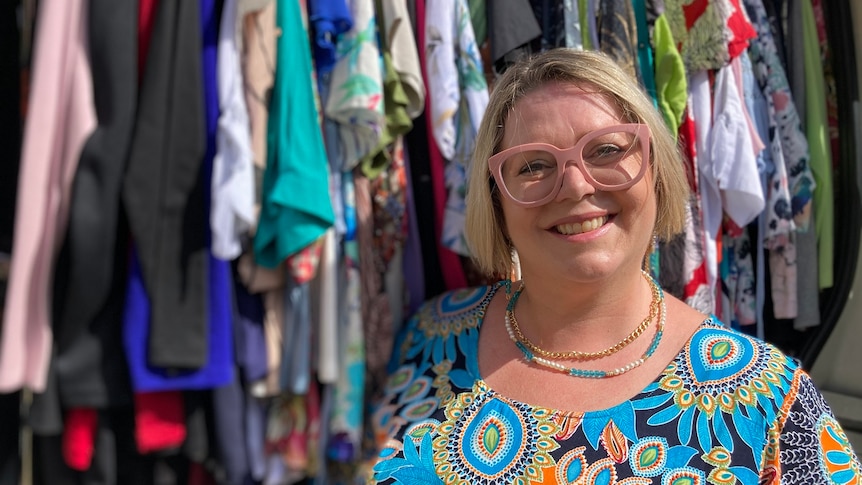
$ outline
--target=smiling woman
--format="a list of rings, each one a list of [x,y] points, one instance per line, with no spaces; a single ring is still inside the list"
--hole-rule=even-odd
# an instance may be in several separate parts
[[[672,237],[683,229],[688,186],[673,136],[635,81],[602,53],[554,49],[511,66],[497,82],[479,131],[467,195],[467,236],[477,265],[490,275],[511,275],[517,259],[521,279],[442,294],[423,305],[403,330],[396,345],[385,395],[374,410],[375,436],[380,450],[368,473],[368,483],[630,483],[733,483],[796,483],[801,476],[811,483],[846,482],[860,477],[860,463],[824,399],[804,370],[773,346],[729,329],[714,317],[700,313],[665,292],[642,267],[655,239]]]

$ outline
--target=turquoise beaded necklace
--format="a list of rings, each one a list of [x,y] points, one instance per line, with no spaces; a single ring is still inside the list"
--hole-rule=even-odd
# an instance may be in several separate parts
[[[650,345],[641,357],[625,366],[608,371],[579,369],[572,367],[568,367],[557,362],[536,355],[517,338],[511,325],[509,316],[514,310],[515,305],[524,287],[523,283],[509,300],[506,309],[505,325],[510,338],[524,355],[526,361],[531,362],[576,377],[601,379],[621,375],[643,364],[656,350],[661,339],[666,318],[666,305],[662,289],[650,276],[649,281],[658,291],[658,296],[660,303],[660,315],[656,332]],[[511,292],[511,281],[506,281],[506,295]]]

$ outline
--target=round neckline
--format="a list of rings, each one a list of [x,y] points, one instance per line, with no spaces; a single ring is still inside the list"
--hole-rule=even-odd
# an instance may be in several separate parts
[[[660,373],[644,387],[632,396],[612,406],[595,410],[579,411],[554,408],[538,405],[512,398],[496,390],[484,378],[478,357],[481,334],[487,315],[488,308],[499,290],[505,286],[505,279],[490,285],[491,294],[483,300],[484,306],[476,323],[477,336],[470,344],[472,352],[468,352],[465,357],[468,370],[472,365],[476,370],[477,374],[476,378],[485,393],[497,398],[513,403],[548,412],[553,415],[564,416],[577,416],[583,419],[592,418],[604,418],[630,406],[633,401],[649,395],[659,389],[657,385],[664,375],[664,370]],[[682,352],[690,346],[691,339],[700,329],[699,327],[687,340],[683,346],[669,363],[677,360]],[[712,318],[709,315],[701,325]]]

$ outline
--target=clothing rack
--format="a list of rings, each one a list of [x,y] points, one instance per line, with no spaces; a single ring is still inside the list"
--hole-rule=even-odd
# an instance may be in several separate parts
[[[850,0],[829,2],[826,18],[833,64],[840,67],[835,77],[838,101],[840,157],[835,179],[835,243],[834,284],[820,293],[821,325],[801,331],[792,329],[791,321],[773,319],[767,321],[764,338],[800,360],[807,369],[813,365],[835,326],[849,297],[855,273],[862,228],[862,208],[860,198],[857,137],[859,100]],[[408,166],[414,208],[419,224],[414,233],[414,241],[421,240],[423,276],[410,304],[413,310],[419,299],[432,296],[454,285],[486,283],[484,278],[474,274],[466,257],[441,248],[439,228],[435,228],[440,207],[427,195],[434,190],[432,180],[439,178],[432,166],[422,160],[438,149],[424,113],[412,120],[412,130],[404,135],[404,149]],[[29,39],[21,39],[18,29],[11,26],[1,30],[11,40],[0,42],[0,52],[5,66],[12,64],[16,68],[0,71],[0,96],[11,92],[9,99],[17,100],[23,91],[26,105],[26,78],[22,81],[18,50],[29,45]],[[12,254],[12,241],[15,192],[27,189],[16,186],[18,167],[14,162],[2,167],[3,175],[0,179],[0,256]],[[15,102],[0,106],[5,134],[13,134],[0,143],[3,156],[10,160],[19,160],[20,143],[7,143],[13,139],[21,140],[20,121],[23,109]],[[0,429],[19,429],[20,425],[16,411],[23,399],[20,391],[0,396],[3,420]],[[5,441],[0,440],[0,485],[21,465],[10,464],[9,458],[18,444],[17,436],[3,432]],[[507,57],[491,60],[490,52],[485,52],[485,75],[491,84],[496,72],[505,68]],[[27,5],[26,12],[32,12],[33,1],[9,2],[0,19],[11,24],[17,16],[17,5]],[[446,264],[459,264],[465,273],[460,280],[440,268]],[[383,366],[377,361],[376,386],[385,378]],[[285,413],[295,410],[296,402],[286,398],[284,405]],[[544,37],[539,44],[518,46],[523,50],[537,49],[536,45],[549,45]],[[325,386],[319,386],[322,401],[331,402]],[[542,15],[540,24],[547,26],[553,16]],[[5,294],[4,275],[0,271],[0,289]],[[411,13],[415,14],[418,2],[410,2]],[[239,271],[238,260],[227,271]],[[217,11],[223,6],[220,0],[214,4]],[[207,406],[197,402],[195,409],[200,410]],[[404,281],[405,287],[418,282]],[[552,2],[532,2],[548,6]],[[406,309],[396,315],[406,316]],[[25,24],[24,32],[28,32],[30,25]],[[483,3],[470,1],[471,6]],[[194,391],[187,394],[201,396]]]

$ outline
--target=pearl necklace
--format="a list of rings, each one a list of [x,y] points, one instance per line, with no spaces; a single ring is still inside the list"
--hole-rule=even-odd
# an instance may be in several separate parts
[[[666,318],[666,304],[661,287],[650,277],[650,281],[658,291],[658,296],[660,311],[660,316],[655,335],[650,345],[641,357],[625,366],[608,371],[579,369],[566,366],[548,359],[538,356],[527,347],[523,342],[519,340],[513,329],[508,317],[505,322],[507,331],[510,338],[524,355],[527,361],[558,371],[562,372],[574,377],[593,378],[607,378],[621,375],[643,364],[656,350],[661,339]],[[507,315],[512,313],[516,302],[523,289],[523,284],[509,300],[506,310]]]
[[[505,315],[507,328],[511,327],[519,341],[535,354],[554,359],[593,360],[612,355],[619,351],[640,336],[646,329],[652,320],[656,318],[659,308],[660,290],[657,284],[646,272],[642,271],[644,277],[651,287],[652,298],[648,316],[625,338],[613,346],[597,352],[586,352],[574,351],[562,352],[548,351],[540,348],[527,338],[522,332],[513,310],[507,309]],[[523,284],[518,290],[519,294],[523,289]]]

